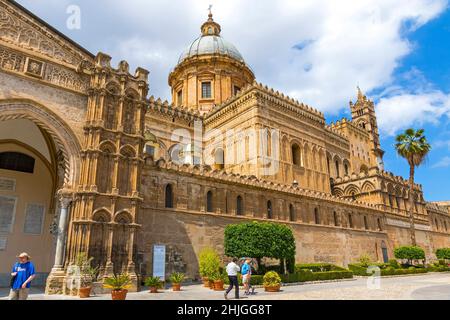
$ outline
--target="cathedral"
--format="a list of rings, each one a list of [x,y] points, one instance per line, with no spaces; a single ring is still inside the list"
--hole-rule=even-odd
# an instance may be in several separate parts
[[[67,293],[67,276],[79,253],[87,253],[100,268],[100,278],[122,272],[130,273],[136,290],[142,278],[153,274],[154,247],[159,244],[165,247],[165,273],[184,272],[190,279],[199,279],[197,253],[204,247],[213,247],[223,256],[224,229],[227,225],[251,221],[268,221],[288,225],[296,236],[296,262],[327,262],[345,266],[367,253],[380,262],[393,258],[394,247],[410,244],[408,211],[413,209],[417,243],[426,250],[427,259],[434,260],[436,248],[450,247],[450,202],[433,203],[425,201],[421,184],[414,185],[414,192],[410,194],[407,180],[385,171],[374,103],[358,88],[354,102],[350,102],[351,117],[327,125],[323,113],[256,81],[256,75],[235,46],[223,38],[221,25],[210,14],[200,28],[200,34],[182,53],[168,77],[171,94],[170,102],[151,96],[147,70],[139,67],[132,73],[126,60],[111,66],[111,57],[101,52],[93,54],[14,1],[0,0],[0,285],[8,286],[10,268],[17,254],[23,250],[30,254],[39,272],[36,282],[45,285],[47,294]],[[414,199],[414,208],[408,208],[410,196]]]

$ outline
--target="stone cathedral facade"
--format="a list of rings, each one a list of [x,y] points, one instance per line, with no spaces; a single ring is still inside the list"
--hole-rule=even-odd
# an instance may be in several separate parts
[[[297,240],[297,262],[329,262],[346,266],[366,252],[379,262],[391,258],[394,246],[409,244],[408,199],[414,197],[414,211],[417,242],[426,250],[428,259],[434,259],[435,248],[450,247],[450,202],[430,203],[424,199],[421,184],[410,195],[406,180],[384,170],[374,103],[358,89],[356,100],[350,104],[351,118],[327,125],[323,113],[256,82],[254,73],[234,46],[223,38],[221,27],[210,14],[201,27],[201,35],[189,45],[168,77],[173,99],[170,103],[149,95],[149,72],[140,68],[131,73],[127,61],[111,66],[111,57],[103,53],[92,54],[13,1],[0,0],[0,285],[7,285],[10,266],[18,252],[29,251],[39,271],[39,281],[46,284],[48,293],[67,292],[68,271],[79,253],[86,252],[100,268],[100,278],[123,271],[131,274],[136,288],[142,278],[152,274],[153,245],[166,245],[166,273],[182,271],[192,278],[198,277],[197,253],[205,246],[213,247],[223,254],[223,231],[226,225],[255,220],[282,223],[290,226]]]

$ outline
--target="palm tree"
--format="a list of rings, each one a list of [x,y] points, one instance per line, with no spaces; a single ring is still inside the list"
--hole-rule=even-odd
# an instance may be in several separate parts
[[[414,180],[415,168],[421,165],[426,159],[427,154],[431,151],[431,146],[427,141],[424,135],[424,129],[415,130],[411,128],[397,136],[395,147],[398,154],[402,157],[406,159],[410,167],[409,186],[409,206],[408,211],[410,223],[410,230],[411,242],[413,246],[416,246],[415,230],[414,223],[414,214],[413,210],[414,204],[413,190],[414,186]]]

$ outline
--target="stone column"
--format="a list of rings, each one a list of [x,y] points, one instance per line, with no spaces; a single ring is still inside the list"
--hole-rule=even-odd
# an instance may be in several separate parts
[[[63,285],[65,277],[64,264],[64,259],[65,239],[67,231],[67,223],[70,203],[71,203],[73,199],[71,193],[66,191],[59,191],[58,195],[60,203],[60,213],[58,227],[57,239],[55,255],[54,265],[47,280],[46,287],[46,294],[59,294],[63,293]]]

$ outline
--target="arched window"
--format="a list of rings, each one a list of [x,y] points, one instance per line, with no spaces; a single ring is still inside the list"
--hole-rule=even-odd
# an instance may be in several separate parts
[[[295,209],[293,205],[291,203],[289,206],[289,215],[290,221],[296,221],[295,213]]]
[[[301,164],[301,152],[300,148],[297,144],[293,144],[292,147],[292,163],[295,165],[300,166]]]
[[[444,225],[445,231],[448,231],[447,226],[446,220],[445,222],[444,220]]]
[[[338,216],[336,212],[333,212],[334,222],[335,226],[339,226]]]
[[[330,160],[327,156],[327,164],[328,174],[331,175],[330,162]]]
[[[173,208],[173,189],[171,184],[167,184],[166,188],[165,189],[165,207],[168,208]]]
[[[439,226],[438,221],[435,217],[435,220],[436,230],[439,230]]]
[[[237,197],[236,204],[236,214],[239,215],[243,215],[243,200],[241,196],[240,195]]]
[[[377,220],[378,228],[378,230],[380,231],[384,230],[382,228],[381,220],[379,217]]]
[[[273,219],[272,204],[270,200],[267,203],[267,218],[269,219]]]
[[[27,173],[34,173],[35,159],[25,154],[17,152],[2,152],[0,155],[0,169],[16,171]]]
[[[346,162],[344,165],[345,175],[349,175],[349,170],[348,165]]]
[[[314,209],[314,214],[315,224],[320,224],[320,219],[319,212],[317,208]]]
[[[348,214],[348,217],[349,227],[352,228],[354,227],[353,222],[352,215],[350,214]]]
[[[224,167],[224,152],[222,148],[217,148],[214,154],[215,162],[215,167],[218,169],[223,169]]]
[[[208,191],[207,193],[206,206],[207,212],[214,212],[213,203],[213,195],[212,191]]]
[[[369,229],[368,220],[366,216],[364,216],[364,226],[367,231]]]

